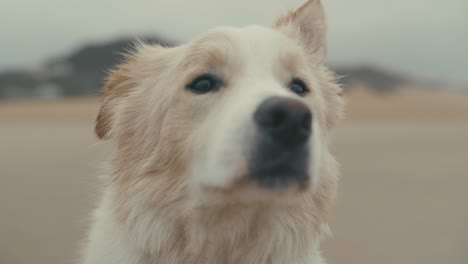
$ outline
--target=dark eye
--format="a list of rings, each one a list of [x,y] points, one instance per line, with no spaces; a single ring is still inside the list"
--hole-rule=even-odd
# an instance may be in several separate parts
[[[301,80],[297,79],[293,79],[290,85],[290,89],[295,93],[301,96],[303,96],[307,95],[310,91],[307,87],[305,83]]]
[[[211,75],[206,74],[198,77],[193,81],[191,83],[187,85],[187,89],[188,89],[194,93],[201,94],[209,93],[210,92],[215,91],[219,88],[220,84],[220,80],[215,77]]]

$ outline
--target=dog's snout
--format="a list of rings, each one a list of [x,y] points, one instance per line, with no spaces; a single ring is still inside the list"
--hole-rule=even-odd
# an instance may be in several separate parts
[[[262,102],[254,114],[254,118],[262,133],[264,133],[272,137],[272,139],[283,145],[292,147],[305,142],[309,138],[311,131],[312,113],[306,105],[298,100],[292,98],[280,97],[271,97]]]

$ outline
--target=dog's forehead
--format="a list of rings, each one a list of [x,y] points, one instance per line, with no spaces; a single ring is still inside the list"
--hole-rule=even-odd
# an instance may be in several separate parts
[[[278,30],[263,26],[254,25],[238,28],[218,28],[218,32],[223,32],[244,51],[251,52],[255,52],[255,54],[265,54],[274,55],[285,50],[297,48],[297,45],[289,38]]]
[[[280,57],[288,55],[295,57],[303,52],[297,43],[276,29],[262,26],[254,25],[239,28],[235,27],[219,27],[207,32],[195,41],[194,45],[200,49],[206,50],[208,48],[212,50],[216,50],[220,49],[225,56],[236,56],[242,59],[246,65],[259,63],[274,66]],[[226,54],[227,47],[231,47],[230,51],[238,54]]]
[[[259,43],[259,44],[275,42],[278,44],[283,42],[287,40],[284,34],[272,28],[256,25],[249,26],[236,28],[225,28],[226,34],[229,34],[235,38],[239,41],[243,42],[245,44]]]
[[[203,36],[197,40],[199,41],[224,38],[227,40],[246,45],[249,44],[259,44],[273,42],[278,44],[289,40],[287,37],[276,29],[258,25],[249,25],[251,26],[239,27],[217,27],[209,31],[202,35]]]

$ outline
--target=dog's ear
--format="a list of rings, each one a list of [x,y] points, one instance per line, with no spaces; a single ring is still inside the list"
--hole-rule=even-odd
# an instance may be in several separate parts
[[[133,85],[132,84],[130,74],[130,68],[133,61],[129,60],[128,61],[118,66],[110,73],[103,90],[103,96],[101,102],[101,106],[95,124],[95,132],[99,139],[108,139],[112,133],[112,126],[116,111],[121,98],[127,95]]]
[[[275,24],[275,28],[281,31],[290,37],[296,39],[306,50],[311,57],[312,55],[312,61],[317,64],[322,63],[326,55],[326,30],[325,15],[320,0],[308,0],[302,7],[278,19]]]
[[[134,46],[124,57],[124,61],[111,71],[105,84],[103,90],[103,96],[101,102],[101,106],[95,124],[95,132],[99,139],[108,139],[116,133],[115,123],[120,122],[120,117],[125,116],[124,112],[130,107],[141,107],[136,102],[129,103],[128,99],[140,91],[140,84],[147,78],[151,78],[155,81],[162,71],[167,68],[167,64],[172,57],[171,53],[166,52],[168,48],[162,46],[146,44],[142,42],[137,42]],[[138,94],[136,101],[141,99]]]

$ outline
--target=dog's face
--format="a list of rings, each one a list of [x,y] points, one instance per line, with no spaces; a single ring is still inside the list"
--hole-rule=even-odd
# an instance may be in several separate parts
[[[190,52],[201,52],[188,60],[197,61],[198,66],[193,68],[196,78],[189,78],[184,92],[189,94],[187,100],[192,102],[200,120],[193,124],[193,159],[191,167],[193,186],[201,186],[203,194],[207,190],[216,191],[241,192],[240,197],[248,197],[263,191],[295,192],[299,189],[305,190],[317,180],[321,145],[323,141],[320,137],[321,126],[319,118],[321,92],[317,79],[311,74],[314,70],[303,48],[278,30],[254,26],[240,29],[224,28],[208,33],[193,43]]]
[[[110,76],[106,89],[102,107],[97,120],[96,132],[100,138],[110,137],[115,139],[118,149],[116,161],[120,169],[132,172],[126,182],[137,182],[139,178],[144,178],[146,182],[158,182],[161,192],[178,192],[183,189],[199,196],[213,198],[212,194],[247,202],[261,199],[270,200],[279,193],[292,195],[314,189],[321,180],[321,166],[326,160],[328,131],[338,120],[341,110],[340,88],[334,84],[332,75],[322,65],[325,53],[325,29],[322,12],[319,1],[310,1],[299,10],[280,19],[273,28],[254,26],[242,28],[217,28],[184,45],[172,48],[142,46]]]

